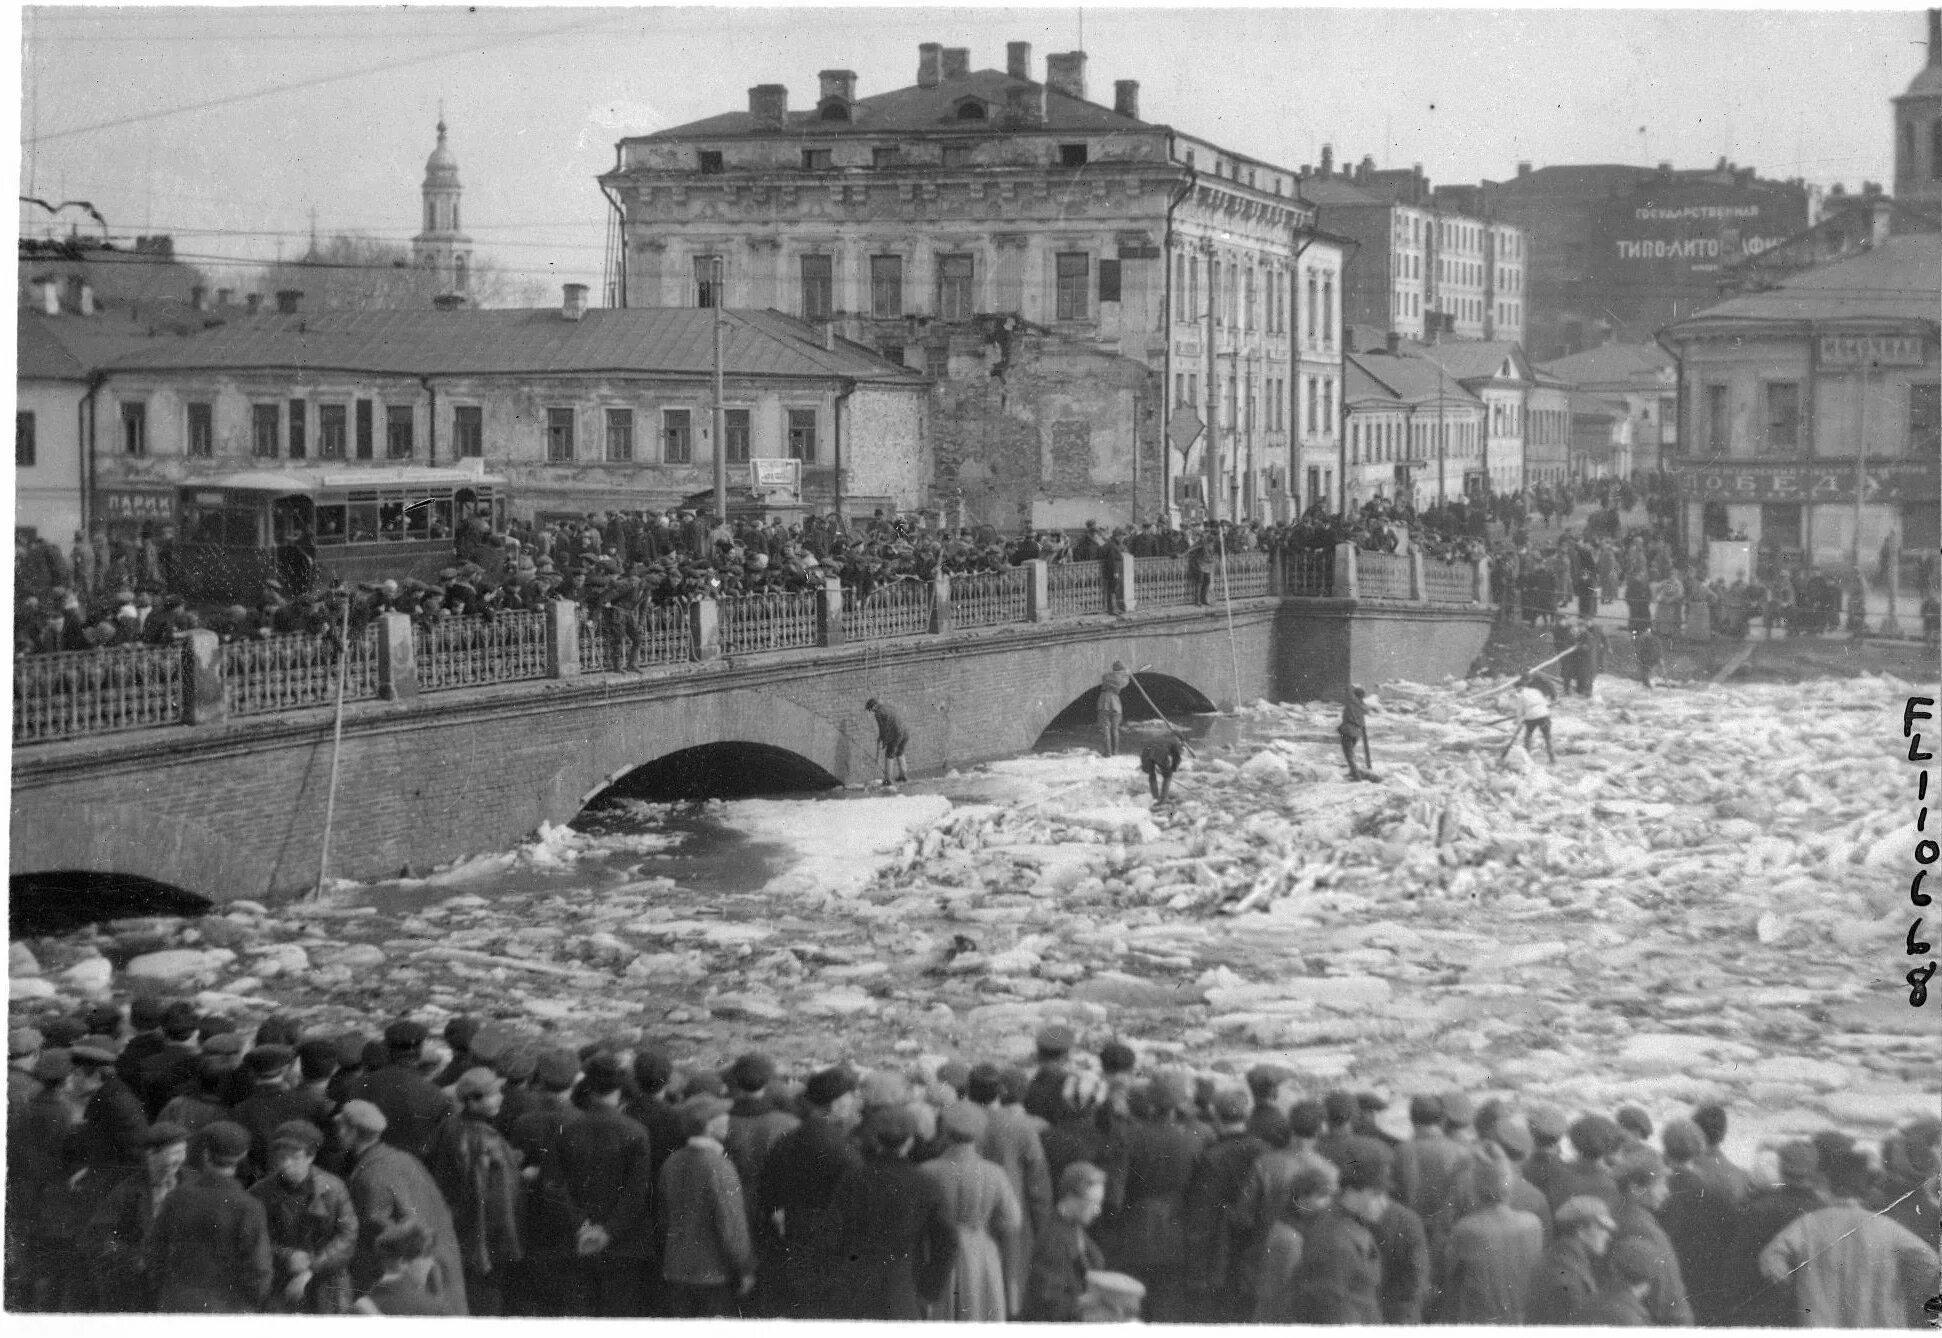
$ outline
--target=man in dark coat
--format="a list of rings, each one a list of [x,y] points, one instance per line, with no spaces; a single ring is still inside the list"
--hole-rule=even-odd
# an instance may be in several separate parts
[[[1065,1168],[1059,1179],[1059,1195],[1054,1219],[1036,1240],[1020,1318],[1027,1322],[1077,1322],[1080,1318],[1080,1299],[1088,1288],[1087,1274],[1104,1268],[1104,1257],[1085,1230],[1099,1216],[1105,1197],[1107,1176],[1099,1167],[1080,1161]]]
[[[839,1181],[832,1202],[832,1227],[837,1239],[835,1296],[843,1318],[911,1321],[923,1318],[926,1306],[940,1298],[957,1256],[957,1237],[937,1182],[906,1160],[918,1130],[908,1106],[888,1105],[870,1109],[860,1130],[864,1158]]]
[[[624,1072],[615,1056],[598,1052],[585,1061],[581,1084],[583,1116],[563,1127],[551,1159],[541,1175],[545,1193],[559,1195],[578,1236],[574,1272],[575,1293],[567,1313],[611,1318],[640,1317],[654,1312],[659,1291],[653,1237],[654,1154],[647,1131],[620,1111]]]
[[[780,1247],[780,1277],[775,1279],[774,1304],[779,1317],[794,1319],[832,1319],[841,1307],[831,1285],[836,1269],[833,1200],[838,1183],[862,1161],[850,1140],[847,1125],[856,1108],[855,1079],[845,1068],[830,1068],[812,1076],[805,1087],[806,1116],[796,1128],[782,1135],[772,1146],[763,1170],[758,1207],[760,1219],[775,1224]]]
[[[1380,1143],[1357,1136],[1343,1154],[1340,1191],[1335,1204],[1326,1203],[1326,1180],[1311,1169],[1298,1173],[1291,1187],[1291,1212],[1288,1219],[1301,1238],[1300,1260],[1287,1286],[1287,1301],[1278,1308],[1288,1322],[1307,1324],[1380,1324],[1381,1254],[1370,1225],[1386,1210],[1387,1196],[1382,1187],[1390,1173],[1387,1151]]]
[[[418,1069],[428,1031],[421,1023],[402,1018],[386,1028],[385,1042],[390,1062],[365,1076],[351,1095],[377,1107],[385,1116],[384,1140],[422,1162],[434,1131],[453,1110],[447,1095]]]
[[[567,1095],[579,1077],[579,1060],[570,1050],[552,1049],[535,1056],[527,1110],[512,1122],[506,1137],[521,1159],[521,1174],[525,1189],[521,1234],[526,1256],[508,1271],[508,1310],[517,1316],[564,1317],[571,1289],[567,1284],[576,1254],[577,1221],[572,1220],[562,1196],[551,1192],[541,1178],[542,1169],[550,1164],[565,1129],[583,1116]]]
[[[1758,1261],[1763,1248],[1795,1220],[1828,1204],[1818,1151],[1812,1142],[1800,1141],[1783,1145],[1778,1155],[1780,1185],[1756,1192],[1743,1203],[1726,1271],[1727,1306],[1724,1321],[1735,1327],[1793,1327],[1799,1322],[1792,1287],[1769,1282],[1760,1272]]]
[[[440,1125],[432,1138],[425,1165],[451,1210],[458,1237],[469,1312],[478,1315],[505,1315],[506,1282],[510,1269],[524,1257],[520,1226],[522,1187],[519,1156],[493,1123],[503,1098],[504,1080],[491,1069],[482,1066],[469,1069],[459,1079],[454,1090],[461,1109]]]
[[[1137,1276],[1147,1287],[1145,1318],[1158,1324],[1188,1321],[1184,1195],[1205,1144],[1202,1134],[1184,1121],[1183,1112],[1191,1097],[1181,1074],[1163,1072],[1134,1094],[1133,1117],[1125,1126],[1123,1144],[1125,1177],[1122,1203],[1096,1234],[1110,1268]]]
[[[1655,1325],[1663,1327],[1691,1327],[1694,1322],[1678,1257],[1673,1245],[1658,1221],[1656,1211],[1664,1205],[1668,1192],[1662,1161],[1649,1147],[1640,1146],[1624,1153],[1613,1177],[1622,1197],[1615,1215],[1615,1241],[1633,1239],[1644,1240],[1654,1264],[1650,1287],[1643,1299]]]
[[[358,1223],[348,1187],[339,1178],[314,1166],[324,1140],[321,1128],[307,1121],[291,1121],[271,1131],[264,1147],[269,1170],[249,1191],[264,1206],[276,1269],[269,1309],[276,1312],[339,1315],[350,1313],[353,1298],[349,1269],[358,1244]]]
[[[898,780],[908,781],[905,753],[909,742],[909,732],[899,713],[887,703],[872,696],[865,704],[865,708],[874,718],[878,729],[877,749],[882,769],[882,784],[887,787],[892,784],[893,770]]]
[[[1622,1198],[1610,1171],[1624,1144],[1624,1134],[1616,1123],[1605,1116],[1593,1114],[1583,1116],[1569,1125],[1568,1136],[1578,1158],[1558,1164],[1546,1187],[1547,1196],[1555,1209],[1571,1198],[1591,1194],[1604,1202],[1609,1210],[1616,1210]]]
[[[1586,1323],[1599,1294],[1598,1264],[1611,1241],[1615,1225],[1611,1210],[1601,1198],[1589,1194],[1573,1197],[1558,1206],[1554,1218],[1556,1233],[1538,1263],[1525,1309],[1524,1322],[1533,1325],[1572,1325]]]
[[[1669,1121],[1661,1132],[1661,1143],[1668,1166],[1665,1203],[1655,1213],[1678,1258],[1696,1323],[1707,1328],[1730,1326],[1729,1313],[1735,1299],[1730,1285],[1733,1244],[1738,1226],[1738,1205],[1731,1197],[1710,1189],[1691,1164],[1705,1149],[1703,1136],[1693,1121],[1680,1118]]]
[[[1217,1122],[1217,1137],[1200,1155],[1184,1193],[1183,1208],[1187,1250],[1186,1267],[1193,1318],[1201,1322],[1243,1322],[1251,1312],[1251,1300],[1238,1284],[1243,1243],[1227,1221],[1227,1207],[1239,1203],[1242,1189],[1266,1144],[1246,1132],[1251,1103],[1246,1091],[1225,1088],[1214,1095],[1212,1111]]]
[[[145,1312],[154,1309],[155,1291],[143,1269],[142,1250],[161,1204],[178,1185],[188,1158],[189,1132],[181,1126],[157,1122],[148,1129],[145,1174],[125,1177],[96,1208],[86,1227],[85,1255],[95,1270],[96,1299],[101,1309],[113,1312]]]
[[[236,1172],[251,1147],[248,1132],[232,1122],[220,1121],[203,1130],[203,1169],[185,1176],[160,1205],[143,1251],[144,1269],[157,1291],[155,1309],[166,1312],[245,1313],[260,1309],[269,1296],[272,1279],[272,1249],[263,1206],[239,1185]]]
[[[383,1271],[375,1241],[388,1228],[414,1218],[431,1233],[435,1263],[430,1287],[452,1306],[451,1314],[467,1314],[462,1263],[452,1216],[434,1181],[417,1158],[382,1140],[387,1118],[374,1104],[363,1100],[351,1100],[336,1114],[336,1136],[347,1151],[345,1180],[359,1224],[359,1245],[352,1262],[353,1286],[360,1292],[368,1288]]]

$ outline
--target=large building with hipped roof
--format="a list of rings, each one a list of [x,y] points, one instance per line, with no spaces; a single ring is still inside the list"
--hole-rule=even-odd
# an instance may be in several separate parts
[[[1340,501],[1341,240],[1316,227],[1314,208],[1296,198],[1295,172],[1141,117],[1138,82],[1117,80],[1110,105],[1089,98],[1084,52],[1052,53],[1036,78],[1029,43],[1010,43],[1004,68],[974,68],[969,49],[922,44],[914,84],[866,95],[852,70],[823,70],[813,104],[794,110],[784,85],[751,87],[747,107],[618,143],[615,167],[601,178],[622,232],[622,272],[613,284],[623,305],[771,306],[803,320],[827,323],[934,379],[932,504],[949,519],[984,520],[1008,529],[1155,518],[1166,508],[1268,518],[1292,513],[1316,495]]]

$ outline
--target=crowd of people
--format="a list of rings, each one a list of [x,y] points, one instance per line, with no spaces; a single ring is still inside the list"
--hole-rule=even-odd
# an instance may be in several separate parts
[[[791,1067],[751,1052],[720,1068],[629,1037],[567,1048],[468,1016],[320,1035],[279,1014],[251,1026],[148,996],[10,1031],[5,1299],[11,1310],[1028,1320],[1889,1327],[1918,1325],[1936,1282],[1942,1120],[1918,1119],[1871,1148],[1832,1128],[1781,1146],[1751,1169],[1726,1156],[1726,1109],[1579,1111],[1462,1091],[1411,1095],[1404,1138],[1376,1094],[1314,1090],[1273,1065],[1236,1077],[1149,1065],[1119,1040],[1085,1051],[1063,1025],[1039,1032],[1034,1067],[954,1060],[911,1068]]]

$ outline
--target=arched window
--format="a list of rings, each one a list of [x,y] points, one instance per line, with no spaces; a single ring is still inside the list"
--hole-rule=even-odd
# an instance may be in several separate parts
[[[957,119],[964,121],[987,121],[987,112],[983,103],[973,100],[968,100],[958,106],[957,113]]]

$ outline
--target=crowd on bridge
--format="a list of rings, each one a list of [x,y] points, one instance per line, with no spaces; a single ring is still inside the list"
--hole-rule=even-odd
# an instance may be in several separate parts
[[[1942,1120],[1917,1119],[1872,1146],[1832,1127],[1763,1152],[1752,1169],[1726,1156],[1727,1109],[1572,1111],[1502,1093],[1418,1092],[1396,1111],[1372,1092],[1325,1091],[1274,1065],[1234,1075],[1151,1065],[1116,1039],[1086,1051],[1064,1025],[1041,1030],[1030,1069],[966,1058],[906,1067],[811,1066],[749,1052],[720,1067],[629,1036],[572,1048],[468,1015],[320,1034],[281,1014],[245,1025],[187,1002],[144,997],[68,1015],[17,1015],[10,1039],[5,1296],[10,1310],[1030,1320],[1896,1327],[1920,1325],[1936,1280]]]

